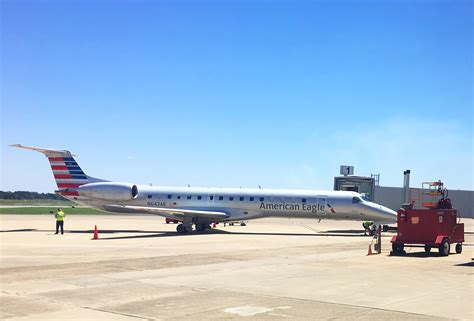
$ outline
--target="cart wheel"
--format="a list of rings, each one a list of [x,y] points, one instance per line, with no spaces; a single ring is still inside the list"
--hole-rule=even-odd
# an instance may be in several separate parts
[[[424,249],[426,253],[430,253],[431,249],[431,246],[426,245],[425,244]]]
[[[457,254],[463,253],[462,252],[462,245],[463,244],[460,243],[456,244],[455,250]]]
[[[448,239],[444,239],[439,247],[439,254],[442,256],[448,256],[450,251],[450,245]]]
[[[396,253],[400,253],[402,252],[404,248],[404,244],[400,243],[392,243],[392,251]]]

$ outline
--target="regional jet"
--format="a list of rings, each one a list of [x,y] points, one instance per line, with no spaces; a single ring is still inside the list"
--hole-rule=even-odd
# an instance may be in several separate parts
[[[195,230],[199,232],[206,230],[213,223],[248,220],[269,217],[344,220],[373,221],[378,225],[396,223],[396,212],[383,206],[364,199],[359,193],[347,191],[334,191],[271,189],[179,187],[166,187],[142,185],[109,181],[88,176],[80,167],[70,152],[66,150],[56,150],[25,146],[16,143],[13,147],[37,151],[45,155],[49,160],[58,189],[56,193],[76,203],[109,212],[120,213],[151,213],[182,222],[177,225],[177,233],[187,233]]]

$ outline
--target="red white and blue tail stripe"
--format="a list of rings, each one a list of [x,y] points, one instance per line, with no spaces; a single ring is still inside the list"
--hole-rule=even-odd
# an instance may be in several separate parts
[[[82,170],[74,159],[71,155],[66,157],[48,156],[49,161],[59,190],[68,189],[74,189],[84,184],[89,183],[89,178]],[[75,191],[63,191],[60,195],[78,196],[78,193]]]

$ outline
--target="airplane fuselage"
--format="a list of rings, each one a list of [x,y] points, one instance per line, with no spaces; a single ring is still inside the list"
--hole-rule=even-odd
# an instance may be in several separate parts
[[[294,190],[282,189],[217,188],[185,187],[166,187],[138,185],[138,193],[133,199],[114,202],[114,206],[109,206],[110,201],[83,197],[69,197],[74,201],[97,208],[114,212],[127,212],[127,208],[121,209],[115,205],[144,207],[192,209],[206,211],[219,211],[228,213],[230,217],[219,219],[213,219],[212,222],[245,220],[268,217],[306,218],[311,219],[360,220],[369,220],[384,223],[393,223],[395,219],[392,211],[382,206],[363,199],[359,193],[343,191]],[[177,219],[182,219],[178,216],[167,214],[159,214],[166,217]]]

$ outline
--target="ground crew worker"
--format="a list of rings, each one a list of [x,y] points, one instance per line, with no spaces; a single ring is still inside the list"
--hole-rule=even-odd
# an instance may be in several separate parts
[[[362,227],[363,226],[365,230],[364,234],[367,235],[372,235],[372,231],[371,226],[375,223],[371,221],[365,221],[362,223]]]
[[[61,234],[65,233],[64,232],[64,223],[65,213],[63,212],[61,208],[58,208],[55,216],[56,220],[56,233],[54,234],[58,234],[59,230],[59,226],[61,229]]]

